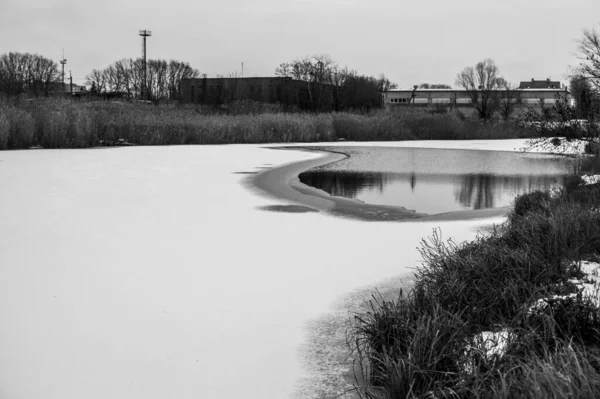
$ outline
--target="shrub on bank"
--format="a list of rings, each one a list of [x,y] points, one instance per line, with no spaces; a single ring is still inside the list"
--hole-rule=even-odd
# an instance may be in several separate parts
[[[505,226],[470,243],[457,244],[443,241],[438,231],[421,245],[424,264],[415,275],[415,287],[409,294],[391,302],[375,301],[370,312],[356,317],[353,334],[359,366],[368,384],[359,388],[360,395],[367,398],[438,397],[540,397],[586,392],[591,398],[600,394],[600,310],[595,302],[583,296],[569,280],[579,276],[579,270],[574,261],[597,257],[600,253],[600,214],[596,210],[600,202],[598,190],[584,197],[580,194],[594,189],[583,186],[573,186],[554,199],[544,193],[531,193],[517,198]],[[568,376],[569,380],[554,381],[557,375]]]

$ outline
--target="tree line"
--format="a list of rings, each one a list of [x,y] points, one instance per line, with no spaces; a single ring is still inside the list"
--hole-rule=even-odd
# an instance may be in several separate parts
[[[38,54],[11,52],[0,55],[0,93],[8,95],[18,95],[24,93],[30,93],[34,95],[47,95],[52,90],[53,85],[57,83],[59,76],[59,69],[57,63],[52,60]]]
[[[316,111],[341,111],[351,109],[360,109],[367,110],[381,107],[381,93],[397,86],[382,74],[378,77],[363,75],[346,67],[342,67],[327,55],[313,55],[299,58],[289,62],[281,63],[275,70],[275,75],[279,77],[288,77],[305,83],[305,87],[312,109]]]
[[[0,55],[0,94],[11,96],[23,94],[34,96],[47,96],[52,92],[62,92],[62,77],[57,62],[38,54],[11,52]],[[101,96],[116,96],[120,95],[130,98],[141,98],[143,86],[143,60],[130,58],[117,61],[103,69],[93,69],[86,77],[86,83],[90,88],[92,93]],[[154,100],[165,98],[176,100],[180,98],[180,83],[183,78],[197,78],[200,74],[198,70],[191,67],[189,63],[173,60],[167,61],[159,59],[147,60],[147,91],[149,99]]]
[[[103,69],[94,69],[86,77],[86,84],[90,86],[93,93],[100,95],[121,95],[131,98],[141,98],[143,90],[144,67],[142,59],[125,58],[114,63]],[[159,59],[147,60],[146,78],[147,80],[146,99],[153,100],[165,99],[176,100],[180,99],[180,84],[183,79],[200,77],[200,72],[188,63],[174,60],[167,61]]]

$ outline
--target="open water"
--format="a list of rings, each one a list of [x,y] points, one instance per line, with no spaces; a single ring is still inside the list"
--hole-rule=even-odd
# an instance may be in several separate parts
[[[356,199],[371,204],[400,206],[423,213],[433,214],[463,210],[472,210],[508,206],[517,195],[537,190],[548,190],[554,187],[562,187],[565,178],[575,167],[575,159],[550,155],[495,151],[378,147],[327,147],[328,150],[338,151],[349,155],[348,159],[311,169],[299,175],[300,181],[305,184],[325,191],[331,195]]]

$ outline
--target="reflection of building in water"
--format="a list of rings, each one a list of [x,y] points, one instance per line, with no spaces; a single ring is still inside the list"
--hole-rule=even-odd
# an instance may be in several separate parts
[[[385,173],[365,173],[345,172],[323,171],[308,171],[300,174],[299,178],[302,183],[325,191],[334,196],[340,196],[348,198],[355,198],[361,190],[370,189],[376,189],[381,194],[387,181],[387,177]]]
[[[536,190],[549,190],[552,185],[558,183],[562,184],[563,178],[551,176],[501,176],[486,174],[472,174],[460,176],[460,186],[455,192],[455,197],[462,207],[476,209],[491,208],[495,206],[495,199],[507,194],[512,197]]]

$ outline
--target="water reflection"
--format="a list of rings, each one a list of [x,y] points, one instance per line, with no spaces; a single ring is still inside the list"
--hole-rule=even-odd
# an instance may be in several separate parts
[[[459,210],[492,208],[509,205],[517,195],[537,190],[548,190],[554,185],[562,185],[564,176],[534,175],[498,175],[487,173],[455,174],[435,174],[364,172],[316,170],[310,170],[299,175],[301,183],[323,190],[331,195],[357,199],[372,204],[401,206],[421,212],[432,214]]]
[[[359,173],[351,172],[319,171],[308,171],[299,175],[300,181],[305,184],[311,186],[321,189],[332,195],[350,198],[356,198],[362,192],[366,190],[374,191],[383,195],[385,185],[389,182],[387,174],[378,172],[363,172]]]
[[[466,209],[481,209],[509,205],[505,202],[512,200],[515,197],[520,194],[537,190],[548,190],[554,185],[562,185],[563,177],[541,176],[500,176],[488,174],[471,174],[459,177],[461,180],[460,185],[455,192],[455,198],[462,207]],[[506,197],[502,198],[498,202],[498,197]]]

